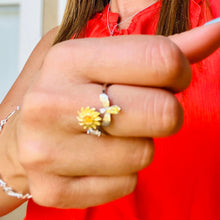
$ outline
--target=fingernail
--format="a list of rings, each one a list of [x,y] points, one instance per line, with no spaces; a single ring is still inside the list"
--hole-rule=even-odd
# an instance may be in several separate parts
[[[220,22],[220,17],[215,19],[214,19],[204,24],[207,25],[208,25]]]

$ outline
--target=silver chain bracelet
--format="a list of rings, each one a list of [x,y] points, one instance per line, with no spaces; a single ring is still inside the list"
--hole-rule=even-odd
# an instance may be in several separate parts
[[[18,199],[29,199],[33,197],[29,194],[28,193],[24,195],[20,193],[18,193],[11,188],[12,187],[7,186],[7,183],[3,181],[1,175],[0,176],[0,186],[3,190],[8,196],[14,197]],[[16,110],[15,110],[8,115],[5,119],[1,120],[0,127],[0,133],[2,132],[3,128],[7,122],[16,112],[20,110],[20,106],[17,106]]]
[[[17,110],[15,110],[8,115],[5,119],[1,120],[0,128],[0,132],[1,132],[4,126],[7,122],[9,119],[10,118],[18,111],[20,110],[20,106],[17,106],[16,109]]]
[[[29,199],[33,197],[29,194],[28,193],[24,195],[20,193],[15,192],[11,187],[7,186],[6,182],[5,182],[1,179],[1,175],[0,178],[0,186],[3,190],[6,194],[7,193],[8,196],[14,197],[18,199]]]

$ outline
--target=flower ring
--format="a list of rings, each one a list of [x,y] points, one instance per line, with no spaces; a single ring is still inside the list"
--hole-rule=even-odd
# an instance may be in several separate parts
[[[120,112],[121,108],[117,105],[110,106],[110,103],[109,98],[104,89],[102,93],[99,97],[101,102],[103,106],[104,107],[98,110],[100,111],[98,111],[94,108],[87,107],[85,108],[82,107],[78,113],[77,119],[79,123],[80,126],[84,126],[82,127],[87,130],[87,134],[91,134],[99,136],[101,135],[101,126],[106,127],[110,125],[111,121],[111,115],[117,114]]]

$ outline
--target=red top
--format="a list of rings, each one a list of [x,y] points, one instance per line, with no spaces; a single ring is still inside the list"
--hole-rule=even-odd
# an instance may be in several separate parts
[[[219,96],[220,82],[220,49],[210,57],[202,61],[202,65],[198,64],[193,65],[193,77],[191,85],[183,92],[176,95],[185,109],[185,118],[184,125],[179,133],[171,137],[155,140],[156,148],[154,161],[149,167],[139,172],[139,178],[137,187],[134,193],[121,199],[98,207],[90,208],[86,210],[61,210],[57,209],[40,207],[31,200],[29,201],[26,220],[53,220],[57,219],[74,220],[177,220],[209,220],[220,219],[220,214],[219,210],[220,204],[220,152],[219,148],[220,122],[220,100]],[[154,34],[156,29],[160,6],[159,2],[139,13],[134,17],[129,27],[125,30],[115,31],[114,35],[135,34]],[[102,13],[97,13],[88,23],[85,33],[87,37],[102,37],[109,36],[109,32],[106,24],[107,6]],[[192,28],[201,25],[211,18],[205,15],[202,0],[191,0],[190,11]],[[220,5],[217,0],[210,0],[214,17],[220,16]],[[110,12],[109,17],[111,30],[118,20],[118,14]]]

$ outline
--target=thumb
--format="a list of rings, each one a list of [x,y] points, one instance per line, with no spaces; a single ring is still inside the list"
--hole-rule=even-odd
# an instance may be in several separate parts
[[[220,22],[216,22],[218,23],[214,23],[206,25],[178,34],[170,36],[169,37],[182,51],[186,56],[189,59],[190,63],[194,63],[199,61],[205,58],[215,51],[216,49],[220,47]]]

